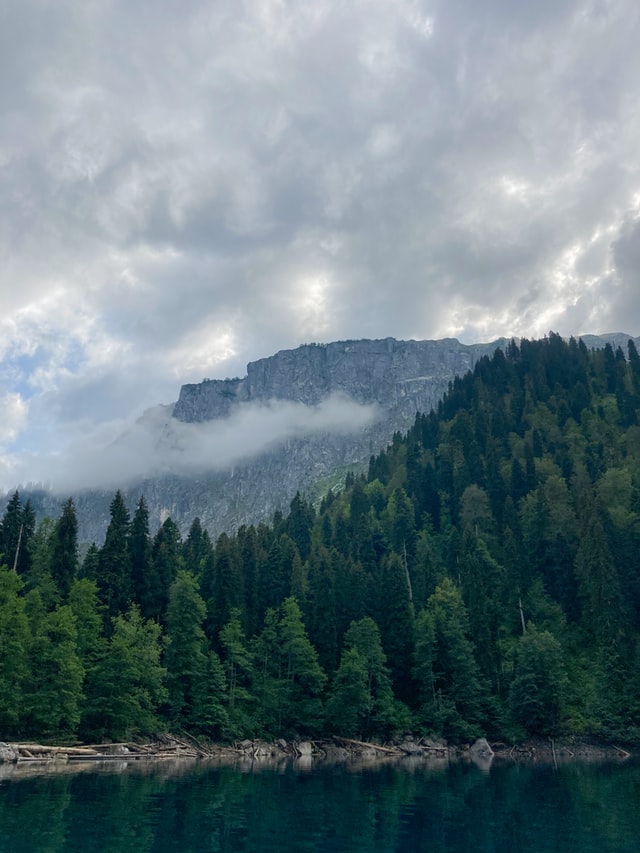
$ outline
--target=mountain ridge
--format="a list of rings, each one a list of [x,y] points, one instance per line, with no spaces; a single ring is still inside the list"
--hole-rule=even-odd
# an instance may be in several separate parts
[[[276,509],[285,510],[297,492],[317,497],[331,485],[340,486],[347,471],[364,469],[370,456],[385,448],[395,433],[409,430],[417,412],[427,412],[437,405],[454,377],[469,372],[480,358],[509,343],[506,337],[480,344],[464,344],[453,338],[422,341],[387,338],[304,344],[248,363],[246,376],[182,384],[176,404],[156,407],[143,415],[158,453],[158,472],[121,487],[127,505],[132,509],[143,494],[149,509],[150,526],[154,530],[170,515],[184,534],[196,516],[213,536],[237,530],[242,525],[268,520]],[[259,432],[266,407],[277,412],[290,403],[309,410],[310,425],[284,432],[282,438],[243,458],[236,456],[228,466],[211,457],[187,474],[166,464],[168,460],[180,461],[183,425],[207,429],[222,425],[232,429],[237,413],[251,413]],[[109,504],[115,489],[84,489],[74,496],[81,520],[80,541],[101,541],[109,518]],[[346,428],[311,428],[320,406],[338,395],[359,407],[377,406],[370,423],[351,432]],[[37,515],[57,515],[60,499],[48,492],[34,492],[31,496]],[[614,333],[600,336],[581,336],[588,348],[625,345],[632,336]],[[164,461],[167,470],[159,471]]]

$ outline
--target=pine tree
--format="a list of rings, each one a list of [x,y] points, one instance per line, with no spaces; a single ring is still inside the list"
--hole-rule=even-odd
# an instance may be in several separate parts
[[[69,592],[78,570],[79,559],[78,554],[78,522],[73,499],[69,498],[63,508],[61,516],[54,526],[51,545],[50,569],[52,577],[58,588],[64,601],[68,598]]]
[[[167,626],[167,645],[164,660],[167,671],[168,706],[170,719],[173,724],[189,729],[206,726],[209,731],[226,719],[223,707],[224,688],[217,698],[218,709],[216,713],[211,701],[212,697],[207,685],[210,664],[207,640],[202,626],[206,615],[205,604],[198,592],[197,581],[191,573],[180,570],[170,588],[166,620]]]
[[[525,633],[519,639],[516,654],[515,675],[510,687],[509,698],[511,710],[515,720],[531,735],[556,735],[561,728],[567,683],[567,679],[561,646],[558,640],[547,631],[539,631],[531,623]]]
[[[250,691],[254,670],[253,662],[240,621],[240,612],[236,609],[231,612],[230,620],[220,632],[220,642],[228,687],[228,706],[229,728],[233,737],[248,737],[252,732],[255,700]]]
[[[0,525],[0,561],[9,568],[13,568],[19,558],[19,552],[22,547],[23,523],[23,508],[19,492],[15,491],[8,503]]]
[[[324,546],[313,547],[308,563],[308,588],[304,611],[310,638],[318,653],[320,662],[326,671],[333,671],[337,663],[338,647],[338,635],[336,589],[336,580],[333,562],[330,554]]]
[[[379,606],[379,624],[382,642],[392,674],[396,695],[405,702],[409,700],[413,690],[411,675],[411,657],[414,640],[414,614],[412,596],[407,567],[400,556],[392,552],[383,562],[383,570],[381,596]]]
[[[217,642],[219,634],[223,627],[229,620],[233,609],[242,612],[244,605],[244,594],[242,574],[234,541],[228,535],[222,533],[216,543],[212,595],[207,603],[208,615],[208,635]]]
[[[24,695],[26,683],[30,673],[30,662],[28,656],[28,649],[30,641],[30,629],[25,610],[25,600],[21,595],[23,583],[19,576],[10,569],[0,566],[0,731],[7,733],[17,733],[24,714]]]
[[[327,705],[327,726],[329,732],[352,738],[366,737],[372,710],[372,696],[368,686],[369,676],[366,660],[355,647],[343,651],[338,669],[335,675]]]
[[[182,567],[182,546],[179,529],[171,518],[167,518],[160,527],[152,541],[150,563],[145,586],[141,609],[144,618],[153,619],[163,624],[169,599],[169,589],[178,572]]]
[[[146,606],[149,600],[148,584],[151,571],[151,539],[149,529],[149,514],[145,498],[141,496],[134,513],[130,528],[128,542],[129,556],[131,563],[131,577],[133,600],[141,609],[142,615],[146,618],[152,614],[146,612]]]
[[[303,622],[300,608],[296,600],[291,597],[283,601],[278,628],[278,633],[285,690],[282,712],[282,722],[285,729],[311,734],[319,729],[323,718],[323,709],[322,694],[327,678],[319,663],[317,653],[308,638]]]
[[[360,706],[358,719],[366,736],[386,736],[403,721],[403,708],[395,700],[386,656],[383,650],[379,628],[371,617],[365,617],[351,623],[344,637],[344,651],[356,651],[365,663],[368,713],[364,714],[364,706]],[[352,659],[349,666],[357,662]]]
[[[477,736],[482,732],[483,710],[483,696],[469,630],[468,616],[461,594],[449,578],[444,578],[428,601],[425,609],[419,616],[417,624],[416,654],[414,674],[419,679],[422,723],[429,730],[438,732],[455,741],[466,740]]]
[[[125,612],[132,602],[133,588],[131,573],[131,562],[128,545],[128,539],[130,527],[130,517],[121,492],[117,491],[110,505],[110,520],[99,560],[99,573],[97,579],[100,598],[105,607],[106,628],[110,628],[112,618]]]
[[[158,624],[149,620],[143,620],[137,607],[133,604],[126,613],[114,617],[110,639],[95,670],[92,692],[87,698],[82,725],[84,736],[102,740],[106,738],[129,740],[137,736],[148,735],[161,731],[163,727],[159,714],[160,705],[168,698],[165,683],[166,672],[161,662],[162,647],[161,630]]]
[[[23,714],[28,731],[37,736],[74,736],[80,720],[84,671],[78,654],[76,621],[72,610],[67,604],[48,613],[42,608],[32,620],[32,638],[29,645],[30,675],[25,686]]]

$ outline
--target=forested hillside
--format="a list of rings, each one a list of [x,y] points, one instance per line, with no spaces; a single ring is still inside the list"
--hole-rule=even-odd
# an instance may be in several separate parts
[[[479,361],[473,372],[454,381],[436,411],[418,416],[413,427],[370,461],[368,477],[350,479],[343,494],[327,496],[317,511],[297,495],[286,516],[277,513],[270,525],[248,526],[212,542],[196,518],[185,541],[170,518],[151,536],[143,497],[131,516],[119,492],[114,496],[107,536],[79,561],[76,510],[70,498],[58,518],[36,526],[31,508],[16,492],[5,510],[0,536],[0,720],[0,737],[130,738],[169,728],[220,739],[331,734],[381,739],[409,729],[462,742],[480,735],[513,740],[530,735],[574,734],[640,741],[640,358],[632,340],[626,349],[588,351],[584,344],[552,334],[543,340],[514,342]]]

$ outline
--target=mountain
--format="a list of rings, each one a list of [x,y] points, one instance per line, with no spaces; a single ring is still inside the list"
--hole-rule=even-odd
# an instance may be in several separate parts
[[[443,396],[454,377],[466,374],[482,357],[507,344],[505,339],[483,344],[465,345],[454,339],[419,341],[379,340],[353,340],[305,345],[249,363],[244,378],[210,379],[182,386],[174,407],[160,406],[145,414],[137,426],[139,435],[121,437],[122,446],[137,439],[139,450],[151,456],[154,474],[137,478],[121,489],[130,509],[144,493],[153,530],[170,516],[184,534],[196,516],[212,536],[237,530],[241,525],[270,519],[276,509],[286,510],[298,490],[316,500],[333,487],[343,485],[347,472],[364,470],[371,456],[386,446],[397,432],[407,432],[419,412],[429,412]],[[109,506],[114,490],[91,490],[74,495],[81,526],[80,540],[102,542],[109,518]],[[30,495],[38,515],[58,516],[60,498],[39,491]],[[625,347],[629,336],[619,334],[584,338],[588,348],[601,347],[607,342]]]

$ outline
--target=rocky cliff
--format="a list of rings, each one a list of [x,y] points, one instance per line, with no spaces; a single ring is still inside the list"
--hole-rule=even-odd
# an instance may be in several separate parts
[[[382,340],[365,340],[306,345],[249,363],[245,378],[207,380],[182,387],[172,415],[176,421],[194,424],[228,418],[251,404],[297,403],[312,407],[337,394],[363,406],[376,405],[374,420],[359,431],[322,431],[290,437],[258,455],[242,461],[225,470],[195,474],[189,478],[166,474],[127,491],[132,501],[142,488],[149,506],[152,523],[157,524],[168,514],[185,530],[197,515],[213,535],[237,529],[240,525],[269,519],[277,508],[285,510],[296,491],[318,495],[333,485],[340,485],[349,470],[365,469],[369,459],[391,440],[394,432],[409,429],[418,411],[429,411],[439,401],[453,378],[470,370],[482,355],[492,352],[501,342],[466,346],[453,339],[434,341],[400,341],[390,338]]]
[[[400,341],[389,338],[382,340],[363,340],[304,345],[248,364],[244,379],[206,380],[199,384],[183,386],[173,412],[174,418],[186,422],[200,422],[226,416],[243,403],[272,400],[286,400],[315,406],[331,394],[340,393],[361,404],[376,403],[399,418],[413,418],[417,410],[429,409],[439,398],[454,375],[464,373],[472,367],[480,356],[493,350],[500,342],[467,346],[453,339],[434,341]]]

